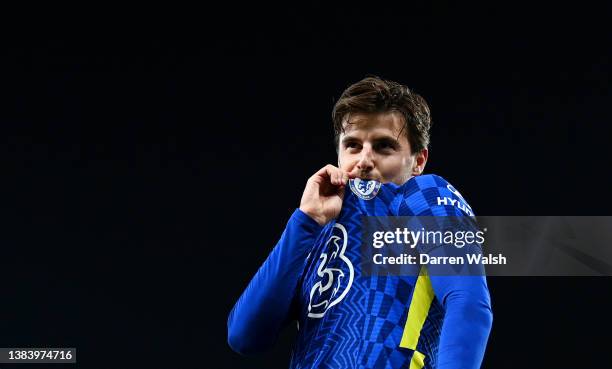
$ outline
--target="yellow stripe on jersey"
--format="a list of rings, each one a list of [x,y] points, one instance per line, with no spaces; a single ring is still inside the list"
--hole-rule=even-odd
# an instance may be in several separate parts
[[[411,360],[409,369],[422,369],[424,366],[424,361],[425,355],[421,353],[418,351],[414,351],[413,356]]]
[[[409,308],[407,318],[400,345],[400,347],[407,348],[415,351],[415,356],[417,353],[417,346],[420,334],[428,314],[434,296],[434,292],[428,275],[425,267],[422,267],[418,277]]]

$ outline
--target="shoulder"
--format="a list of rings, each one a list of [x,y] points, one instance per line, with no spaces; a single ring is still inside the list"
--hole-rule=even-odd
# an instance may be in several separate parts
[[[413,177],[404,184],[403,196],[399,215],[423,215],[446,216],[458,216],[463,215],[474,216],[474,212],[462,194],[451,184],[445,179],[440,176],[433,174],[427,174]]]

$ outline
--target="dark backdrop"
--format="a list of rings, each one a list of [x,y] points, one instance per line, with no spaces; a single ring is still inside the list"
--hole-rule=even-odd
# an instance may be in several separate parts
[[[278,239],[291,212],[297,207],[306,179],[324,164],[336,162],[330,119],[333,103],[345,87],[371,73],[406,84],[429,100],[434,120],[428,172],[444,176],[464,194],[478,215],[610,215],[610,50],[609,9],[602,6],[527,5],[508,2],[493,7],[418,3],[401,7],[305,5],[284,9],[273,6],[225,4],[222,10],[163,8],[34,9],[4,13],[2,54],[1,162],[3,189],[3,225],[0,264],[0,347],[77,347],[79,367],[104,368],[264,368],[287,367],[292,331],[285,332],[273,353],[260,358],[241,358],[226,345],[226,317],[236,299]],[[485,368],[607,366],[611,280],[607,278],[522,278],[489,278],[494,310],[494,324],[484,363]]]

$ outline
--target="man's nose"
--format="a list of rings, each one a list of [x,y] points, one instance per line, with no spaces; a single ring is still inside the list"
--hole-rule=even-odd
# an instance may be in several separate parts
[[[367,172],[372,170],[374,165],[373,160],[373,154],[371,148],[364,146],[360,155],[359,161],[357,162],[356,166],[359,170],[363,172]]]

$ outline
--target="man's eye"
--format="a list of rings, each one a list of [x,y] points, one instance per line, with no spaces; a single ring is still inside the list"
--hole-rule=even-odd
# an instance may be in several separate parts
[[[353,142],[346,143],[346,148],[354,148],[358,147],[357,143]]]
[[[377,149],[381,150],[386,149],[393,149],[395,148],[394,145],[384,142],[386,143],[380,143],[377,145]]]

